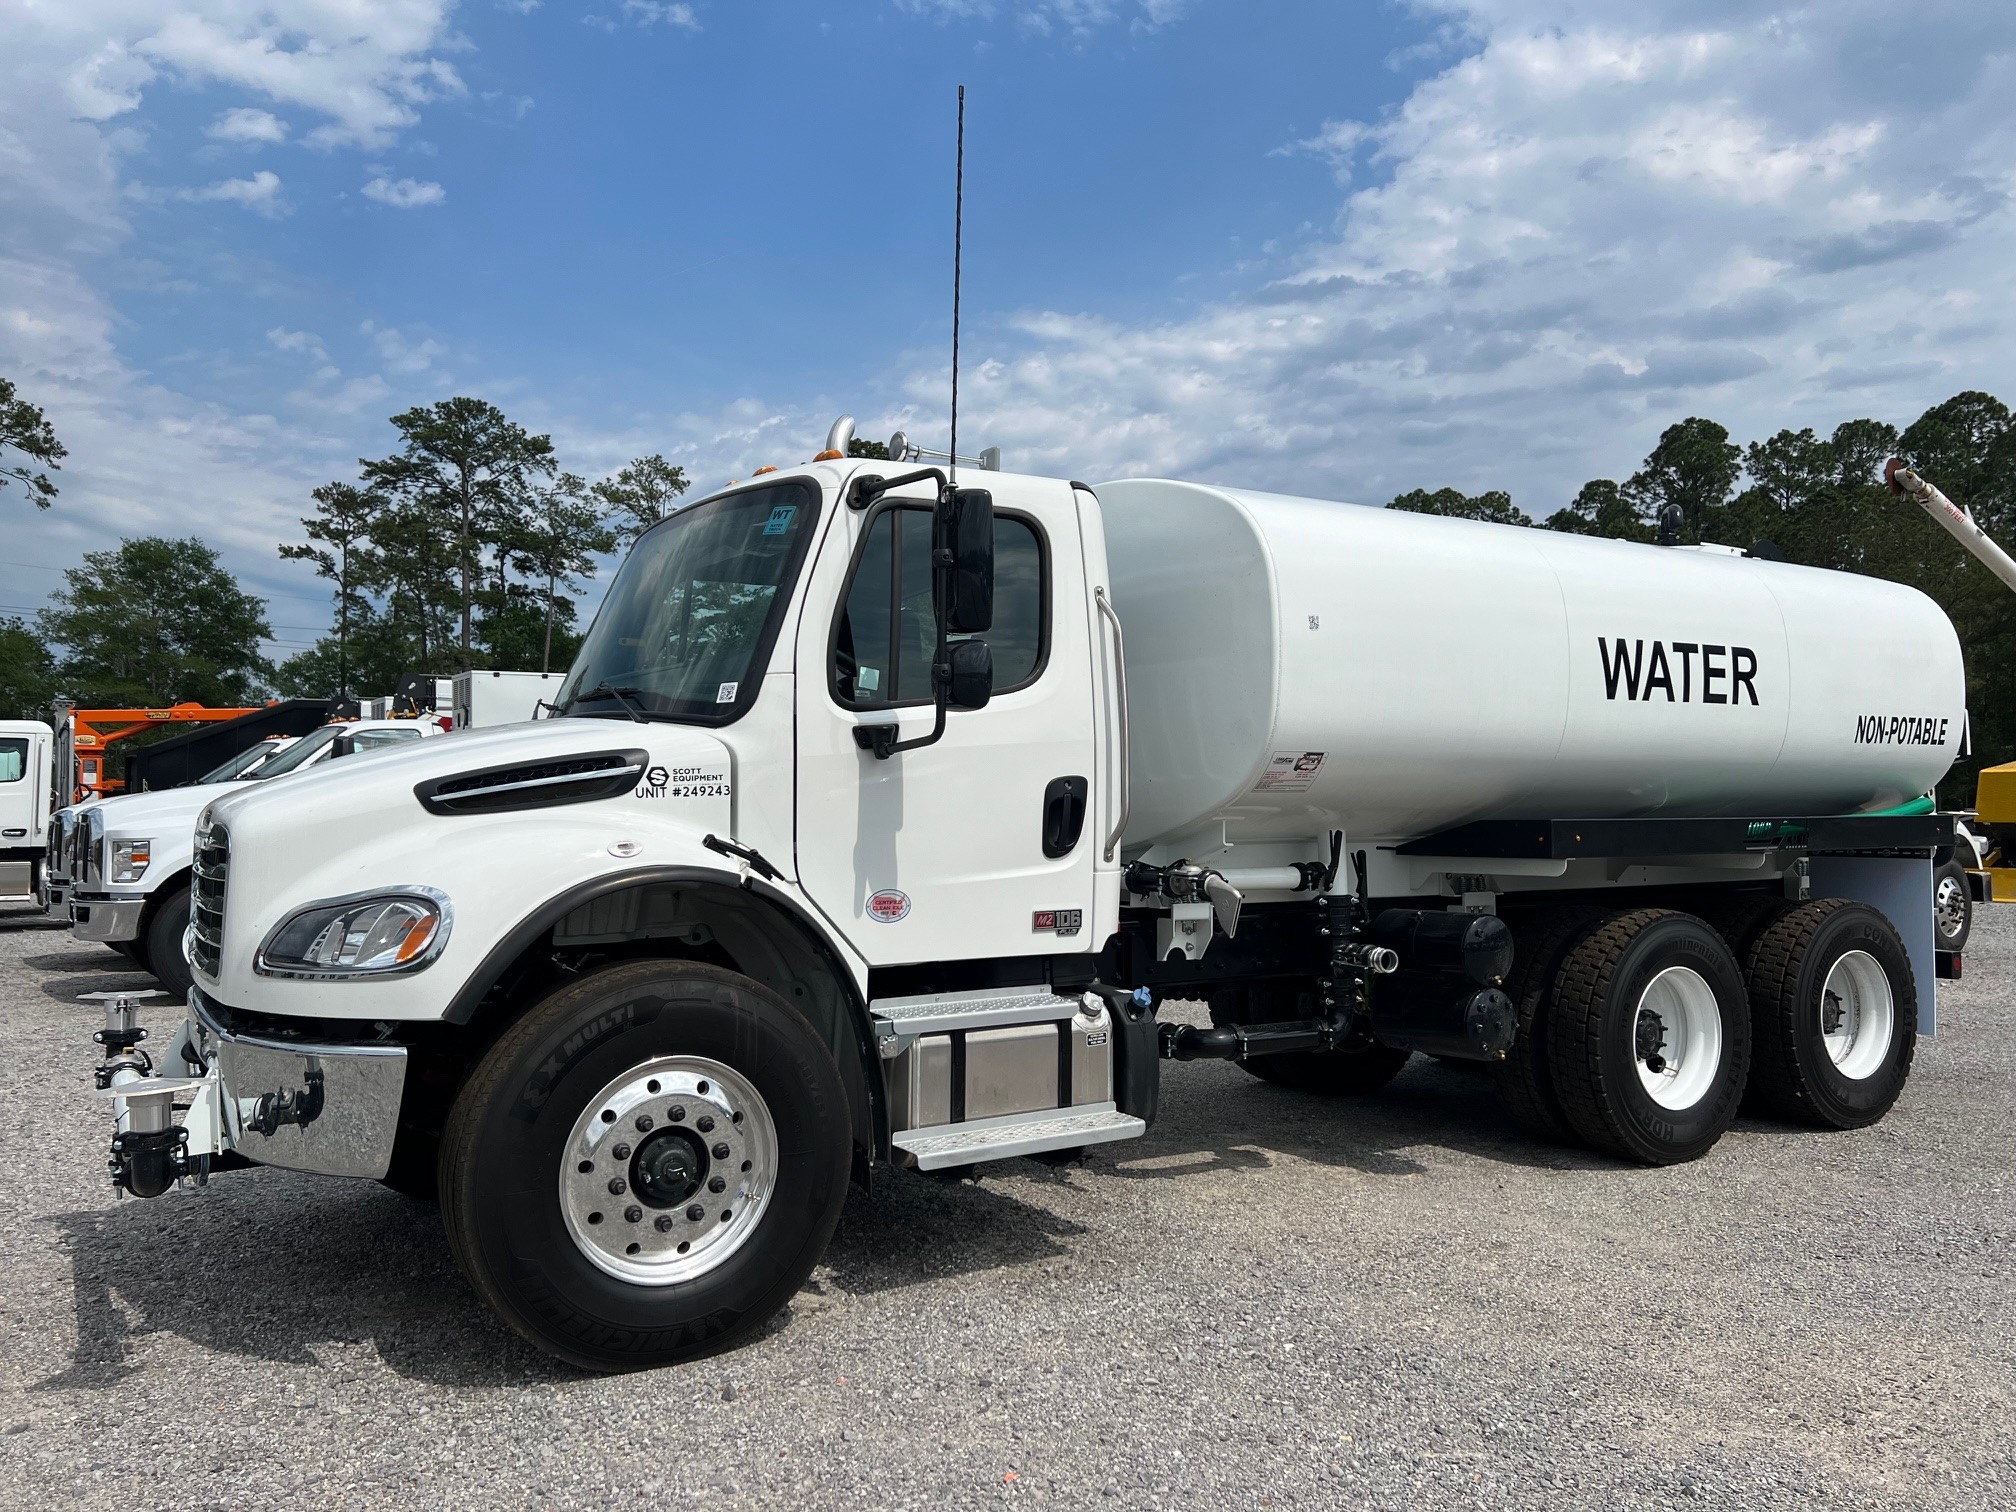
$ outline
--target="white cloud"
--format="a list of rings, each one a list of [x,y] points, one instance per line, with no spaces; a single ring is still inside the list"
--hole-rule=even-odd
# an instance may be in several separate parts
[[[247,144],[278,144],[284,142],[288,131],[287,124],[268,111],[242,107],[225,111],[205,129],[205,135],[217,141]]]
[[[270,170],[259,170],[249,177],[225,179],[202,187],[164,188],[136,185],[128,186],[128,197],[144,202],[221,203],[236,204],[268,217],[284,214],[288,207],[279,197],[281,179]]]
[[[266,339],[280,351],[308,354],[325,363],[329,360],[326,349],[320,338],[312,333],[301,331],[290,331],[282,327],[273,327],[266,332]]]
[[[625,16],[640,25],[648,27],[660,23],[673,27],[697,31],[702,29],[693,5],[685,3],[663,3],[659,0],[622,0],[621,8]]]
[[[399,209],[408,209],[435,205],[443,202],[446,197],[445,189],[438,183],[402,178],[394,180],[381,176],[372,179],[363,186],[362,193],[366,198]]]
[[[441,344],[429,337],[415,341],[397,327],[382,327],[368,321],[363,324],[363,332],[370,337],[386,371],[399,374],[410,375],[428,371],[446,351]]]
[[[1096,28],[1128,18],[1136,31],[1154,30],[1181,17],[1190,0],[893,0],[898,10],[943,21],[962,20],[992,21],[1003,16],[1033,34],[1048,35],[1059,30],[1076,35],[1088,34]]]
[[[1469,51],[1377,121],[1334,121],[1302,146],[1351,178],[1332,230],[1276,263],[1274,279],[1178,319],[1127,325],[1092,312],[1030,311],[1012,319],[962,379],[962,433],[1006,446],[1014,465],[1078,476],[1160,471],[1376,501],[1415,485],[1508,486],[1535,513],[1558,507],[1586,477],[1627,473],[1665,425],[1694,412],[1722,420],[1742,439],[1869,414],[1902,422],[1963,387],[2016,390],[2016,311],[2006,301],[2006,249],[2016,234],[2015,12],[1936,1],[1907,13],[1875,0],[1844,0],[1821,11],[1757,4],[1589,3],[1585,0],[1454,0],[1443,6]],[[944,374],[926,370],[901,396],[928,414],[943,413]]]

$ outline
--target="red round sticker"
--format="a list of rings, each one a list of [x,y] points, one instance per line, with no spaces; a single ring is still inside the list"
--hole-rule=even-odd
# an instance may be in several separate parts
[[[910,898],[900,890],[886,889],[876,893],[867,900],[866,909],[868,917],[879,922],[892,923],[900,921],[908,915],[911,905]]]

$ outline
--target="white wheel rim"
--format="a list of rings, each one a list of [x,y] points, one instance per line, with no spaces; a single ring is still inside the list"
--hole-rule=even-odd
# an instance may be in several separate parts
[[[729,1066],[703,1057],[676,1056],[649,1060],[612,1081],[587,1103],[565,1146],[558,1176],[559,1200],[570,1236],[585,1257],[607,1274],[637,1284],[661,1286],[693,1281],[719,1267],[744,1244],[759,1225],[774,1191],[778,1162],[775,1125],[754,1085]]]
[[[1879,962],[1866,951],[1854,950],[1844,953],[1829,970],[1821,991],[1819,1006],[1821,1037],[1836,1070],[1847,1080],[1863,1080],[1874,1074],[1886,1059],[1895,1033],[1895,1002],[1889,979]]]
[[[1670,967],[1653,978],[1640,997],[1633,1027],[1634,1062],[1645,1093],[1660,1107],[1674,1112],[1691,1108],[1705,1096],[1718,1075],[1723,1053],[1723,1030],[1720,1010],[1713,989],[1699,973],[1688,967]]]

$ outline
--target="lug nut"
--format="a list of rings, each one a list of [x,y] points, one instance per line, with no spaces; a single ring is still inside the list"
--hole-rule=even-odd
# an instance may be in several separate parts
[[[669,1215],[662,1215],[655,1220],[655,1228],[662,1233],[671,1231],[674,1225],[674,1219]]]
[[[726,1142],[715,1143],[712,1149],[713,1156],[717,1159],[727,1159],[731,1152],[729,1146]]]
[[[640,1114],[635,1121],[635,1127],[640,1132],[647,1132],[654,1126],[654,1122],[649,1114]]]
[[[696,1129],[703,1134],[711,1132],[715,1126],[715,1120],[710,1116],[703,1116],[695,1122]]]
[[[667,1115],[670,1122],[677,1123],[683,1121],[686,1116],[686,1108],[676,1105],[669,1110]]]
[[[698,1203],[693,1203],[686,1210],[686,1217],[691,1221],[698,1221],[705,1216],[704,1206]]]
[[[632,1206],[626,1209],[625,1216],[626,1220],[631,1223],[641,1222],[643,1215],[642,1207]]]
[[[725,1191],[727,1184],[724,1177],[716,1176],[709,1180],[708,1185],[709,1191],[718,1194]]]
[[[611,1194],[622,1195],[627,1189],[627,1183],[622,1177],[611,1178],[607,1185],[607,1189]]]
[[[627,1160],[632,1153],[631,1146],[626,1143],[618,1143],[612,1147],[611,1157],[617,1160]]]

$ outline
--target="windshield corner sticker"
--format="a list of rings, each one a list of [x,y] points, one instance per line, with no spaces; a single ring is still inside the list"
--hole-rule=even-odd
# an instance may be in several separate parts
[[[643,781],[634,793],[638,799],[685,798],[726,798],[733,794],[728,772],[692,767],[669,768],[655,763],[645,772]]]
[[[884,889],[873,894],[865,905],[867,918],[882,923],[896,923],[906,918],[911,908],[911,901],[905,892],[894,889]]]
[[[1252,790],[1258,792],[1300,792],[1308,790],[1315,780],[1325,760],[1326,752],[1274,752]]]
[[[739,682],[730,682],[719,683],[716,699],[716,704],[726,704],[733,703],[737,700],[739,693]]]
[[[796,504],[777,505],[771,511],[761,533],[766,536],[776,536],[785,534],[789,529],[797,511]]]

